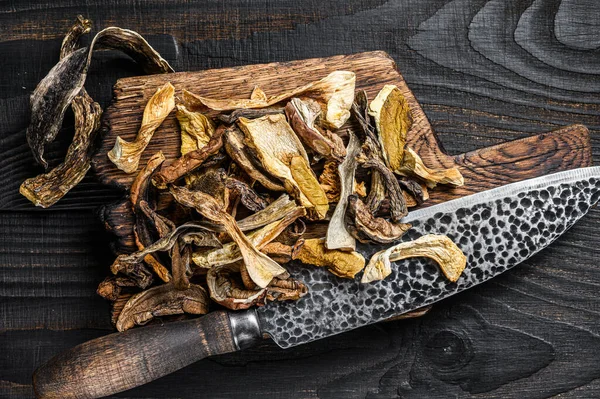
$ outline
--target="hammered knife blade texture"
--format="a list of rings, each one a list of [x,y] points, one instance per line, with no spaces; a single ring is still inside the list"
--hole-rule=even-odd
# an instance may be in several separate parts
[[[352,280],[339,278],[321,268],[292,263],[289,269],[293,277],[301,280],[309,287],[309,294],[294,303],[274,302],[256,310],[261,331],[270,335],[280,347],[291,347],[373,323],[428,305],[472,287],[500,274],[530,257],[554,241],[584,215],[600,199],[600,167],[591,167],[553,174],[508,185],[412,212],[402,221],[412,223],[413,227],[401,241],[413,240],[425,234],[445,234],[457,244],[468,258],[465,270],[456,283],[448,282],[435,263],[426,259],[414,258],[392,263],[392,274],[382,281],[366,284],[360,283],[360,275]],[[368,261],[372,254],[389,246],[360,245],[358,249]]]

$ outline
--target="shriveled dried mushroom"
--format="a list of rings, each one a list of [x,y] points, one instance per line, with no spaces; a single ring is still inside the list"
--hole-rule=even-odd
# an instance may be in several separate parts
[[[172,284],[168,283],[163,285],[157,286],[142,292],[131,297],[119,315],[116,325],[117,329],[122,332],[136,325],[144,325],[154,318],[158,317],[184,313],[195,314],[207,314],[209,305],[209,298],[204,288],[195,284],[191,284],[190,287],[184,290],[176,290]]]
[[[181,154],[184,155],[188,152],[197,150],[207,145],[209,142],[215,131],[216,127],[212,120],[201,113],[189,111],[184,105],[177,105],[177,109],[176,116],[181,128]]]
[[[433,188],[438,184],[448,184],[456,186],[460,186],[464,185],[464,178],[458,169],[454,167],[446,169],[432,169],[425,166],[422,160],[416,152],[408,147],[406,147],[401,167],[397,170],[395,172],[402,175],[411,176],[415,176],[423,180],[429,188]]]
[[[247,309],[253,306],[261,306],[265,304],[266,296],[267,293],[265,288],[251,289],[247,289],[243,284],[240,273],[240,263],[238,263],[216,266],[209,270],[207,276],[207,283],[211,298],[217,303],[229,309],[236,310],[240,310]]]
[[[429,234],[421,237],[413,241],[401,243],[382,251],[378,252],[372,256],[364,272],[361,282],[366,283],[381,280],[391,274],[391,262],[414,257],[426,257],[431,259],[438,263],[443,273],[447,279],[453,282],[457,281],[465,268],[467,258],[456,244],[446,236]]]
[[[302,262],[308,265],[312,265],[320,267],[326,267],[334,274],[340,277],[348,278],[352,278],[365,267],[365,259],[360,253],[352,251],[330,250],[325,247],[325,239],[306,239],[303,244],[296,251],[293,255],[293,258]]]
[[[120,169],[127,173],[134,173],[137,169],[141,155],[153,136],[155,131],[162,123],[175,106],[174,97],[175,89],[169,82],[157,89],[156,93],[150,98],[145,108],[140,129],[135,140],[130,143],[118,136],[113,148],[108,154],[109,159]]]
[[[346,226],[349,232],[358,240],[363,243],[377,242],[378,243],[390,243],[397,240],[407,231],[412,227],[410,224],[400,223],[393,223],[381,218],[377,218],[373,216],[367,206],[359,199],[357,195],[350,195],[348,198],[348,205],[346,215]]]

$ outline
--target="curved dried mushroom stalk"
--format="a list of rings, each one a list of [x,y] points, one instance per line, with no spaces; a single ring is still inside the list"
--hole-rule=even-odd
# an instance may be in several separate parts
[[[192,283],[189,288],[184,290],[176,290],[172,284],[164,284],[144,291],[131,297],[121,312],[117,320],[116,326],[118,331],[122,332],[136,325],[143,325],[147,323],[155,317],[165,316],[185,313],[194,314],[207,314],[209,307],[209,298],[205,290],[200,286]]]
[[[414,257],[426,257],[431,259],[438,263],[443,273],[447,279],[453,282],[457,281],[465,268],[467,258],[456,244],[446,236],[429,234],[421,237],[413,241],[401,243],[382,251],[378,252],[372,256],[361,280],[362,284],[385,279],[391,272],[391,262]]]
[[[191,253],[191,249],[190,246],[184,244],[180,246],[180,240],[176,240],[170,252],[171,258],[171,267],[173,275],[173,286],[178,290],[184,290],[190,288],[190,282],[188,276],[188,271],[191,275],[191,270],[189,266]]]
[[[252,120],[241,117],[237,124],[245,134],[246,142],[256,153],[264,169],[284,182],[284,186],[289,193],[297,198],[301,205],[305,206],[314,219],[323,219],[329,207],[326,195],[320,186],[316,177],[309,165],[308,157],[302,145],[283,115],[270,115],[265,117]]]
[[[428,191],[426,185],[423,185],[413,180],[401,176],[398,180],[399,185],[404,189],[403,194],[407,191],[410,197],[414,200],[415,204],[411,206],[420,205],[424,202],[429,199]]]
[[[382,243],[390,243],[397,240],[412,227],[410,224],[400,223],[392,223],[382,218],[375,218],[371,213],[367,206],[359,199],[357,195],[350,195],[348,198],[348,205],[345,219],[348,231],[358,240],[362,243],[369,243],[373,242]]]
[[[279,236],[282,232],[296,220],[306,214],[304,208],[294,206],[284,217],[261,228],[249,234],[247,238],[252,246],[259,250]],[[197,266],[205,268],[210,268],[216,265],[222,265],[235,262],[243,258],[243,253],[236,241],[226,244],[221,248],[202,251],[194,252],[192,256],[192,260]],[[251,267],[245,262],[246,269],[252,275]]]
[[[71,27],[65,36],[61,45],[60,55],[60,59],[64,58],[79,48],[79,44],[81,37],[91,31],[92,23],[90,19],[85,19],[82,15],[78,15],[75,23]]]
[[[84,86],[93,51],[97,49],[114,49],[123,51],[140,63],[147,73],[153,73],[174,72],[169,64],[136,32],[115,27],[109,27],[97,33],[89,47],[74,51],[60,60],[41,81],[31,95],[31,121],[26,134],[29,145],[32,150],[35,160],[46,168],[48,167],[47,161],[43,158],[45,146],[54,140],[63,122],[65,111]],[[68,39],[63,54],[73,50],[73,39]]]
[[[432,169],[425,166],[422,160],[416,152],[410,148],[406,147],[403,160],[401,167],[397,170],[395,172],[401,175],[411,176],[415,176],[424,181],[429,188],[433,188],[438,184],[448,184],[456,186],[460,186],[464,185],[464,178],[458,169],[454,167],[446,169]]]
[[[341,127],[350,116],[349,110],[354,99],[355,73],[347,71],[334,71],[324,78],[276,96],[267,97],[260,96],[248,99],[214,99],[196,95],[186,90],[183,91],[185,101],[192,105],[199,106],[204,106],[217,111],[225,111],[248,108],[264,108],[293,97],[311,98],[318,101],[323,111],[323,123],[329,127],[336,129]]]
[[[357,163],[356,158],[360,151],[360,144],[357,138],[354,134],[350,133],[350,137],[347,152],[347,156],[338,168],[341,184],[340,199],[335,209],[328,226],[326,237],[326,247],[331,250],[338,249],[353,251],[356,246],[355,238],[346,230],[345,218],[348,196],[354,193],[355,174]]]
[[[224,126],[219,126],[215,131],[207,144],[203,147],[185,154],[167,166],[163,166],[159,172],[155,174],[152,180],[154,185],[161,189],[165,189],[169,183],[172,183],[200,166],[212,155],[216,154],[223,147],[223,134],[225,130]]]
[[[314,125],[321,113],[321,109],[319,105],[316,101],[309,99],[305,101],[298,98],[294,98],[285,106],[285,112],[289,122],[295,133],[301,138],[304,143],[318,154],[335,160],[341,162],[346,155],[346,151],[342,139],[337,135],[327,130],[321,131]]]
[[[121,170],[127,173],[132,173],[137,170],[140,158],[143,152],[153,136],[155,131],[162,123],[175,107],[174,96],[175,90],[171,83],[167,83],[160,88],[156,92],[150,99],[145,108],[141,125],[135,140],[131,142],[125,140],[118,136],[113,148],[109,151],[108,156],[111,161]]]
[[[412,121],[411,112],[408,103],[400,90],[395,85],[385,85],[370,104],[368,113],[374,118],[376,128],[379,135],[378,137],[386,164],[394,171],[399,170],[402,163],[407,134],[412,125]]]
[[[325,245],[325,239],[316,239],[306,239],[302,245],[297,249],[293,255],[293,259],[298,260],[307,265],[312,265],[320,267],[326,267],[334,274],[339,277],[348,278],[352,278],[365,267],[365,259],[360,253],[352,251],[332,250],[327,249]]]
[[[263,170],[260,161],[253,157],[244,142],[244,133],[235,125],[226,129],[225,136],[225,149],[227,153],[246,174],[266,188],[275,191],[285,191],[283,185],[278,181],[276,177],[270,175],[267,171]]]
[[[257,250],[239,228],[235,220],[232,216],[221,210],[217,202],[210,196],[201,192],[192,192],[185,188],[173,186],[169,189],[177,201],[183,205],[193,208],[205,217],[224,226],[227,233],[235,242],[239,247],[242,257],[250,275],[255,283],[261,287],[266,287],[272,278],[286,272],[280,265]]]
[[[252,289],[247,289],[243,284],[240,273],[240,263],[238,263],[216,266],[212,268],[208,271],[206,279],[211,298],[217,303],[231,310],[240,310],[247,309],[253,306],[262,306],[265,304],[266,292],[266,288]]]

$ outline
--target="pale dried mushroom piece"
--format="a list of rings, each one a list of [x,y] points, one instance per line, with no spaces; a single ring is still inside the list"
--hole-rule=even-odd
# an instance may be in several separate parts
[[[265,255],[259,252],[239,228],[234,218],[222,210],[217,202],[211,196],[198,191],[192,192],[182,187],[171,186],[170,191],[177,201],[183,205],[193,208],[205,217],[224,226],[227,233],[235,242],[238,246],[245,264],[252,279],[257,285],[263,288],[267,286],[272,279],[276,276],[286,272],[280,265]]]
[[[448,184],[456,186],[460,186],[464,185],[464,178],[458,169],[454,167],[446,169],[434,169],[426,167],[422,160],[416,152],[407,146],[404,152],[404,156],[401,167],[397,170],[394,171],[400,175],[411,176],[415,176],[424,181],[429,188],[433,188],[438,184]]]
[[[334,71],[324,78],[281,94],[269,97],[256,95],[248,99],[217,99],[198,96],[186,90],[182,91],[186,102],[193,106],[204,106],[217,111],[227,111],[245,108],[264,108],[293,97],[310,98],[319,102],[324,116],[322,122],[327,128],[338,129],[346,122],[350,115],[349,111],[353,101],[356,78],[354,72],[344,71]]]
[[[47,161],[43,157],[46,145],[53,142],[63,122],[65,111],[77,95],[81,93],[86,79],[93,51],[97,49],[114,49],[123,51],[139,63],[146,73],[156,73],[173,72],[171,66],[136,32],[115,27],[109,27],[97,33],[88,48],[73,50],[77,42],[77,37],[66,37],[61,52],[63,56],[59,61],[40,82],[30,97],[31,109],[31,121],[26,133],[28,143],[33,153],[35,160],[46,168],[48,167]],[[86,26],[71,28],[72,35],[79,35],[87,30]],[[82,24],[82,20],[77,20],[76,25]]]
[[[391,274],[391,262],[414,257],[427,257],[437,262],[441,270],[447,279],[452,282],[456,282],[461,275],[466,265],[467,258],[457,245],[446,236],[429,234],[421,237],[413,241],[401,243],[376,253],[372,256],[364,272],[361,282],[366,283],[381,280]]]
[[[357,165],[357,156],[360,152],[360,143],[358,139],[353,133],[349,133],[350,137],[347,151],[347,155],[343,162],[338,166],[338,171],[341,183],[340,198],[328,225],[326,237],[326,247],[331,250],[341,249],[347,251],[353,251],[356,247],[356,243],[355,238],[346,230],[345,218],[348,196],[354,193],[355,189],[355,173]]]
[[[301,246],[297,249],[293,255],[293,259],[298,260],[307,265],[313,265],[319,267],[327,267],[329,271],[339,277],[348,278],[352,278],[365,267],[365,259],[360,253],[352,251],[330,250],[325,247],[325,239],[321,238],[315,239],[306,239]]]
[[[201,113],[190,111],[183,105],[179,104],[177,106],[176,117],[179,123],[181,130],[181,155],[185,155],[186,153],[200,149],[208,144],[215,131],[216,127],[212,120]]]
[[[263,170],[260,161],[253,156],[244,142],[244,134],[235,124],[225,130],[225,149],[227,153],[232,159],[246,174],[266,188],[273,191],[285,191],[283,185],[278,181],[276,177],[270,175],[267,171]]]
[[[402,223],[393,223],[381,218],[377,218],[372,215],[369,208],[359,199],[357,195],[350,195],[348,198],[348,205],[346,215],[346,226],[349,232],[358,240],[362,243],[390,243],[397,240],[412,227],[410,224]]]
[[[266,288],[248,289],[245,287],[240,274],[240,262],[237,263],[215,266],[208,271],[206,279],[211,298],[217,303],[231,310],[240,310],[247,309],[253,306],[261,306],[265,304],[266,292]]]
[[[324,218],[329,207],[328,201],[326,196],[309,164],[308,157],[302,145],[283,115],[270,115],[252,120],[244,118],[239,118],[238,125],[245,135],[246,142],[256,154],[260,161],[263,168],[272,175],[280,179],[289,193],[297,198],[301,205],[305,206],[311,217],[318,220]]]
[[[223,146],[223,135],[225,130],[225,126],[219,126],[215,131],[206,145],[193,151],[188,152],[170,164],[162,167],[160,171],[153,176],[152,181],[155,186],[160,189],[165,189],[169,183],[172,183],[199,167],[211,156],[215,155]]]
[[[134,173],[138,168],[140,157],[153,136],[156,130],[175,107],[174,96],[175,90],[172,84],[168,82],[157,90],[155,94],[149,100],[144,110],[141,126],[134,141],[129,142],[118,136],[113,148],[109,151],[108,156],[111,161],[121,170],[127,173]]]
[[[204,288],[195,284],[191,284],[189,288],[182,290],[175,289],[173,285],[169,283],[154,287],[131,297],[122,310],[117,320],[116,327],[118,331],[122,332],[136,325],[144,325],[154,318],[158,317],[185,313],[198,315],[208,313],[209,305],[209,298]]]
[[[378,134],[378,137],[386,164],[394,171],[400,169],[402,162],[407,133],[412,125],[412,119],[408,102],[400,90],[395,85],[385,85],[381,90],[373,101],[369,105],[369,115],[373,116]]]
[[[285,108],[285,112],[292,128],[305,144],[318,154],[341,162],[346,155],[346,151],[342,139],[338,135],[327,130],[322,130],[315,125],[317,119],[321,114],[321,109],[319,105],[316,101],[310,99],[302,100],[298,98],[292,98]]]
[[[249,242],[255,249],[259,250],[279,236],[284,230],[300,217],[305,216],[305,211],[303,207],[296,206],[280,219],[248,234],[247,238]],[[192,260],[195,265],[204,268],[210,268],[219,265],[229,264],[237,261],[243,258],[243,254],[238,243],[235,241],[225,244],[220,248],[201,251],[197,251],[192,254]],[[245,266],[252,277],[252,266],[245,262]],[[281,274],[285,272],[284,268]]]

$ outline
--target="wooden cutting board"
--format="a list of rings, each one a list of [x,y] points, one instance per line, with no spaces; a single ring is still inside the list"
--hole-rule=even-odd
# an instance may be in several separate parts
[[[411,147],[420,155],[427,166],[436,168],[458,166],[465,179],[465,185],[459,188],[441,187],[431,191],[429,205],[490,189],[505,184],[559,171],[592,165],[591,149],[588,129],[581,125],[572,125],[553,131],[454,156],[450,156],[444,152],[417,100],[409,89],[391,57],[385,52],[378,51],[355,54],[279,63],[262,64],[212,70],[126,78],[118,80],[114,88],[114,100],[104,113],[102,143],[93,160],[93,166],[100,180],[104,183],[128,189],[136,174],[127,174],[117,169],[108,159],[107,153],[114,145],[117,135],[129,141],[134,139],[141,123],[144,107],[157,88],[167,82],[171,82],[176,88],[176,96],[180,97],[183,88],[203,96],[225,98],[248,98],[254,87],[259,86],[270,96],[317,80],[336,70],[348,70],[356,73],[356,88],[366,90],[371,100],[385,84],[394,84],[402,90],[410,104],[414,123],[407,137],[407,145]],[[142,156],[140,169],[155,152],[162,150],[168,162],[180,156],[180,131],[173,111],[158,129]],[[110,208],[109,212],[120,215],[104,215],[107,227],[119,230],[118,236],[122,237],[132,228],[122,213],[130,211],[128,206]]]

